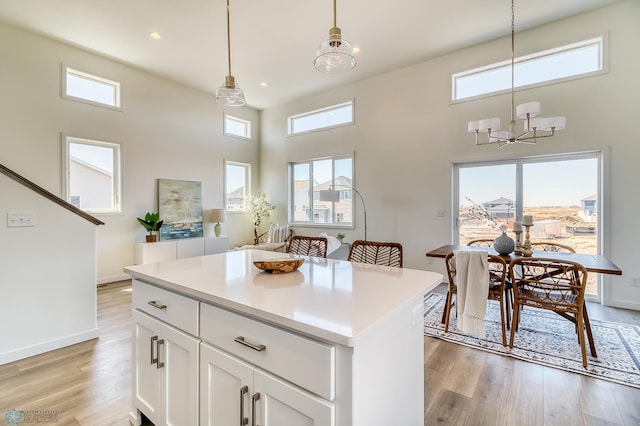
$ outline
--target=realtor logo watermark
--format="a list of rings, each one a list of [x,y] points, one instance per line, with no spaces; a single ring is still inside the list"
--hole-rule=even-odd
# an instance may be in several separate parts
[[[17,410],[13,409],[7,411],[5,419],[8,424],[15,426],[19,424],[40,423],[56,423],[58,420],[58,411],[52,410]]]

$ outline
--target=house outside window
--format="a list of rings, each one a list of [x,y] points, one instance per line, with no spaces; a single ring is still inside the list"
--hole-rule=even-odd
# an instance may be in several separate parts
[[[116,143],[105,142],[71,137],[64,137],[64,180],[63,190],[65,199],[76,207],[91,213],[121,213],[121,162],[120,145]]]
[[[251,193],[251,165],[249,164],[229,161],[225,161],[225,207],[228,212],[245,212],[245,200]]]
[[[353,227],[353,200],[350,195],[345,197],[343,189],[347,187],[349,194],[353,183],[353,155],[342,156],[290,163],[290,194],[289,219],[292,224],[303,225],[329,225],[339,227]],[[331,187],[341,193],[339,202],[321,201],[319,195],[321,190],[327,190]]]

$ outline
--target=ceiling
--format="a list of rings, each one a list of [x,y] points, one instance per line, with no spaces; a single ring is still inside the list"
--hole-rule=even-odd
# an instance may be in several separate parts
[[[337,26],[341,28],[344,38],[360,49],[355,70],[346,73],[329,75],[314,70],[313,59],[317,48],[333,25],[333,2],[329,0],[231,0],[231,73],[244,91],[248,104],[261,110],[336,86],[427,60],[445,53],[505,35],[510,32],[510,2],[506,0],[337,0]],[[0,0],[0,21],[62,41],[138,67],[213,94],[227,74],[226,0]],[[519,0],[515,4],[516,30],[521,30],[616,2],[621,0]],[[149,32],[159,32],[161,40],[150,39]]]

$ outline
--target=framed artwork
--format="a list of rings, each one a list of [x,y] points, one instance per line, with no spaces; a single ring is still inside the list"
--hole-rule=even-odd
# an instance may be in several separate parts
[[[160,217],[164,222],[160,232],[160,240],[167,240],[199,237],[203,237],[202,182],[181,180],[163,179],[158,179],[158,210]]]

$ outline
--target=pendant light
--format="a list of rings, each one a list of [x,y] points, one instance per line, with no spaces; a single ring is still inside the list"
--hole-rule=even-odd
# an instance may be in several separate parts
[[[230,13],[229,0],[227,0],[227,37],[228,59],[228,74],[225,78],[225,83],[217,89],[216,96],[216,102],[224,106],[242,106],[246,104],[245,96],[241,88],[235,83],[235,79],[231,74],[231,58],[230,35]]]
[[[321,43],[314,61],[314,65],[317,70],[327,73],[335,73],[348,71],[354,68],[356,64],[356,58],[355,58],[352,45],[346,40],[342,38],[340,28],[337,27],[336,20],[336,0],[333,0],[333,26],[329,31],[329,37]]]

